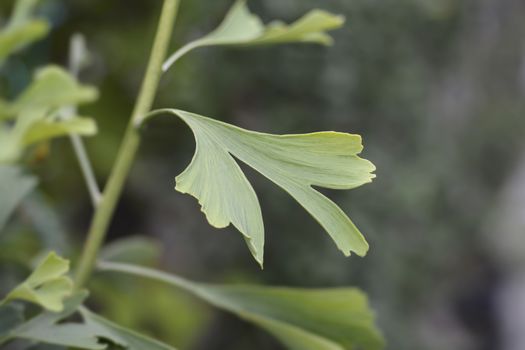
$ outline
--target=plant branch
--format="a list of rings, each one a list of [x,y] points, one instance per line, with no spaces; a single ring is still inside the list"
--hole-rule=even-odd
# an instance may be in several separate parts
[[[97,255],[106,233],[124,184],[133,162],[140,143],[139,132],[134,123],[150,110],[154,99],[162,72],[162,64],[165,58],[178,8],[179,0],[164,0],[160,19],[149,62],[137,101],[129,122],[114,165],[103,193],[102,198],[95,212],[88,234],[86,243],[75,275],[75,286],[78,290],[85,284],[92,272]]]
[[[73,149],[78,161],[94,208],[96,208],[101,198],[101,192],[96,180],[93,169],[83,142],[81,137],[76,134],[70,134],[69,136]],[[87,60],[87,51],[85,45],[84,37],[79,33],[73,35],[70,42],[69,59],[69,70],[74,77],[77,78],[83,66]],[[77,113],[76,106],[72,106],[66,109],[65,109],[62,115],[65,120],[73,116]]]

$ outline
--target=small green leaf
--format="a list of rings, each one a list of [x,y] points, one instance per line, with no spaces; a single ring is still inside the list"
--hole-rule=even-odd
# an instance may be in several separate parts
[[[48,310],[58,312],[63,310],[63,300],[71,294],[73,289],[73,283],[70,278],[64,275],[69,271],[69,261],[62,258],[51,251],[35,269],[28,278],[9,293],[1,303],[5,303],[14,300],[25,300],[39,305]]]
[[[59,67],[49,66],[41,70],[35,75],[35,79],[25,91],[12,103],[0,102],[0,119],[16,118],[14,126],[7,123],[0,124],[0,163],[14,162],[19,158],[26,147],[34,143],[69,134],[76,134],[86,136],[94,135],[97,131],[95,122],[88,118],[74,117],[64,120],[59,116],[61,108],[93,101],[98,94],[95,88],[80,84],[68,73]]]
[[[34,122],[24,135],[22,141],[24,146],[30,145],[34,143],[61,136],[72,134],[87,136],[95,135],[97,132],[97,126],[94,120],[89,118],[73,117],[74,118],[62,121],[55,121],[45,120]]]
[[[193,131],[196,141],[196,151],[191,163],[176,179],[176,190],[190,194],[198,199],[202,209],[211,225],[219,228],[226,227],[230,222],[243,234],[254,257],[261,265],[263,261],[264,231],[260,208],[255,192],[232,156],[247,164],[282,188],[294,198],[320,223],[332,238],[340,250],[348,257],[352,251],[363,257],[368,249],[368,244],[358,229],[337,205],[311,186],[335,189],[351,189],[373,181],[375,166],[370,162],[357,156],[362,151],[361,136],[336,132],[319,132],[307,134],[275,135],[249,131],[219,121],[183,111],[170,109],[155,111],[150,114],[171,113],[180,117]]]
[[[87,103],[96,100],[98,93],[96,88],[80,84],[67,72],[58,66],[48,66],[37,72],[31,85],[12,103],[5,105],[3,110],[0,110],[0,116],[9,117],[14,117],[23,111],[34,110],[47,114],[51,110],[66,106]]]
[[[49,31],[50,27],[47,21],[31,18],[31,13],[36,4],[36,0],[17,0],[13,14],[7,26],[0,31],[0,66],[8,55],[21,49],[33,42],[45,36]]]
[[[293,42],[307,42],[328,45],[332,44],[332,38],[324,32],[341,27],[344,22],[344,17],[316,9],[309,12],[294,23],[287,25],[279,21],[274,21],[265,26],[259,17],[251,13],[248,8],[245,0],[238,0],[232,7],[221,24],[213,31],[207,35],[182,47],[167,59],[163,66],[164,72],[181,57],[190,51],[199,47],[224,45],[233,46],[247,46],[279,44]]]
[[[244,319],[257,325],[271,333],[291,350],[378,350],[384,348],[384,340],[374,323],[374,316],[368,305],[367,297],[357,288],[312,289],[248,286],[225,286],[197,283],[156,270],[125,264],[104,262],[99,264],[100,270],[127,273],[157,280],[170,284],[191,293],[212,305],[235,314]]]
[[[20,168],[14,166],[0,165],[0,192],[2,195],[0,202],[0,233],[10,216],[25,196],[35,187],[37,182],[34,177],[23,174]]]

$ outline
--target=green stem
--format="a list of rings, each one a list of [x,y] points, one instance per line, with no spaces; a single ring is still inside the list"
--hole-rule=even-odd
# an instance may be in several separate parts
[[[156,36],[152,49],[148,65],[138,98],[127,128],[114,165],[100,202],[95,211],[88,234],[86,243],[81,256],[75,278],[75,286],[78,290],[84,285],[91,275],[98,252],[104,239],[118,200],[140,143],[140,135],[135,125],[142,115],[148,113],[151,108],[162,72],[162,64],[165,58],[178,8],[179,0],[164,0]]]

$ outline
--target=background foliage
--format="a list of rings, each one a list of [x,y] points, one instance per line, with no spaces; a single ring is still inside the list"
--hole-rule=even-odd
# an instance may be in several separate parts
[[[265,19],[276,17],[291,20],[315,6],[346,15],[348,25],[334,33],[336,45],[331,48],[304,46],[263,48],[254,50],[203,49],[183,58],[163,80],[156,107],[177,106],[255,130],[278,133],[331,129],[359,133],[365,138],[365,156],[379,168],[374,185],[347,192],[330,192],[365,234],[372,248],[366,258],[344,258],[308,215],[293,200],[248,168],[242,168],[258,190],[267,230],[265,271],[259,270],[233,228],[218,231],[208,226],[192,198],[172,192],[173,175],[181,172],[191,157],[194,145],[191,133],[177,119],[168,117],[151,122],[144,131],[144,144],[110,230],[111,241],[139,233],[148,234],[153,242],[149,253],[137,249],[145,261],[156,264],[155,245],[163,247],[160,262],[165,269],[206,281],[242,281],[301,286],[357,285],[369,294],[391,349],[523,349],[517,329],[525,317],[518,306],[522,301],[525,250],[522,243],[525,176],[525,79],[524,4],[517,0],[430,1],[253,0],[250,6]],[[80,0],[70,1],[46,0],[39,11],[53,22],[50,37],[18,55],[2,72],[0,88],[4,96],[15,96],[30,81],[32,69],[49,62],[65,64],[70,35],[78,30],[86,35],[92,54],[92,65],[81,77],[83,81],[101,87],[100,104],[81,108],[83,114],[96,117],[101,132],[95,141],[86,141],[100,180],[107,176],[141,79],[155,25],[159,4],[152,1],[128,1]],[[148,281],[132,288],[127,277],[119,278],[109,291],[104,274],[90,286],[100,311],[111,319],[144,330],[184,349],[279,349],[278,345],[263,333],[226,314],[214,312],[188,297],[172,298],[165,288]],[[74,156],[65,139],[36,149],[29,159],[33,171],[40,176],[40,191],[25,202],[20,214],[25,220],[0,239],[0,291],[13,285],[16,276],[28,275],[23,263],[39,249],[33,238],[37,226],[40,245],[76,251],[92,211]],[[196,38],[217,25],[231,1],[183,1],[174,45]],[[7,18],[11,2],[0,3],[1,18]],[[127,306],[145,298],[152,302],[132,310]]]

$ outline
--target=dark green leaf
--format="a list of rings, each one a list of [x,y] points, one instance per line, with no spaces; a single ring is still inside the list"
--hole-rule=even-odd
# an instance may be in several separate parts
[[[35,186],[37,182],[34,177],[22,174],[20,168],[14,166],[0,165],[0,192],[1,196],[0,205],[0,233],[3,228],[12,212],[13,212],[22,200]]]

